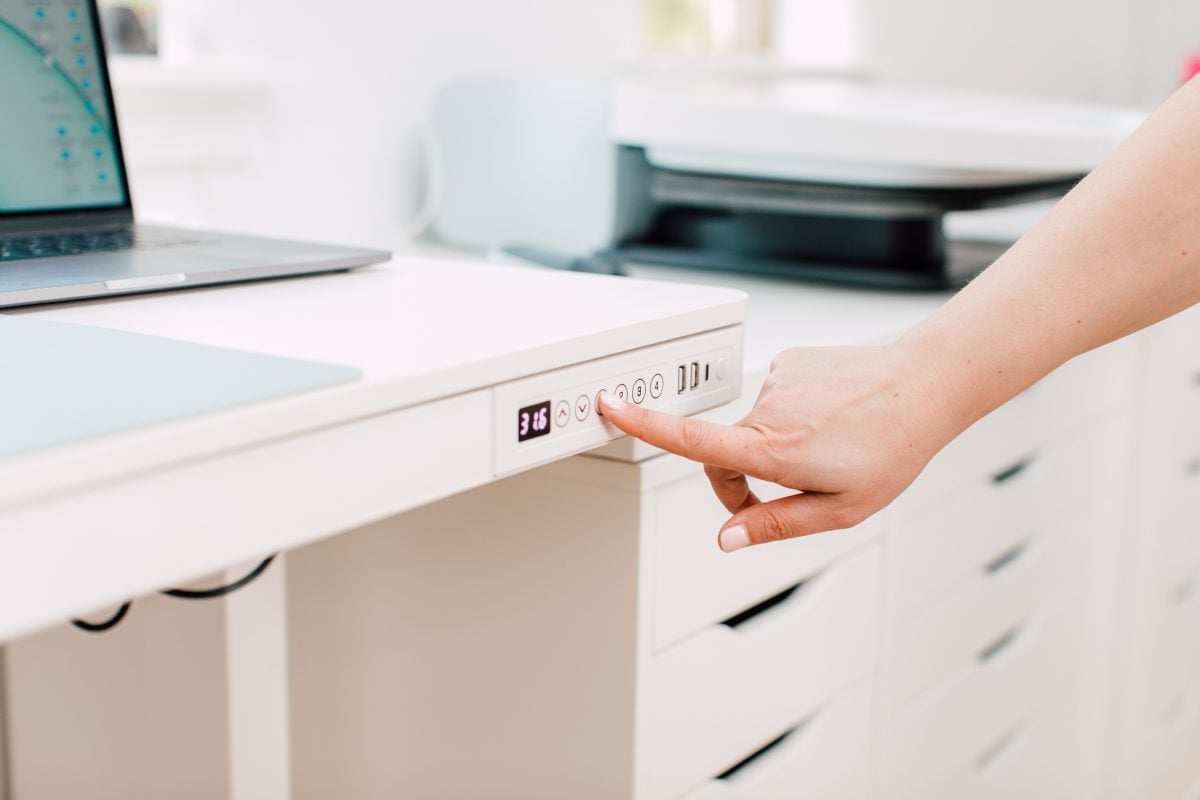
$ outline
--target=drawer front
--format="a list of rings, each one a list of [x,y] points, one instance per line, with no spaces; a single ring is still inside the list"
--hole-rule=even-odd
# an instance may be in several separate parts
[[[1021,543],[1043,533],[1049,521],[1083,507],[1094,482],[1093,454],[1105,440],[1103,436],[1089,436],[1043,452],[1034,452],[991,474],[988,478],[937,512],[900,518],[888,541],[889,563],[887,586],[889,619],[899,620],[925,605],[953,583],[986,568]]]
[[[957,495],[974,484],[1063,438],[1089,421],[1130,402],[1130,382],[1127,377],[1136,351],[1130,342],[1119,342],[1071,361],[1009,401],[967,430],[933,459],[919,478],[897,503],[907,514],[922,511]]]
[[[882,521],[870,520],[854,529],[823,534],[725,554],[715,544],[719,528],[730,517],[714,496],[707,479],[699,468],[693,477],[660,488],[655,494],[653,601],[653,640],[656,651],[685,636],[729,618],[743,610],[819,572],[843,554],[881,532]],[[792,491],[755,481],[752,486],[761,499],[768,500],[787,495]]]
[[[1080,670],[1085,616],[1080,601],[1065,598],[1029,620],[1008,639],[989,650],[938,694],[885,728],[883,761],[881,772],[885,797],[919,800],[945,796],[949,788],[969,780],[986,767],[1011,736],[1040,717]]]
[[[1085,575],[1090,554],[1082,535],[1084,525],[1074,516],[1040,529],[1035,535],[1018,543],[947,591],[950,598],[895,626],[886,638],[884,715],[891,716],[971,665],[1017,630],[1062,590],[1064,577]]]
[[[1200,567],[1187,577],[1169,588],[1161,599],[1159,613],[1155,615],[1150,654],[1147,660],[1147,702],[1144,710],[1148,721],[1152,726],[1171,716],[1181,694],[1200,681]]]
[[[973,800],[1063,800],[1083,797],[1082,759],[1071,756],[1071,747],[1085,736],[1077,690],[1061,699],[1039,717],[1003,733],[983,754],[973,766],[970,775],[951,790],[936,796],[950,798],[969,798]]]
[[[1139,800],[1192,800],[1200,790],[1200,679],[1180,694],[1173,706],[1143,747],[1138,787],[1134,795]]]
[[[766,608],[744,619],[707,628],[646,659],[642,666],[637,749],[645,773],[642,782],[651,798],[673,798],[697,786],[759,748],[820,707],[842,689],[858,681],[871,670],[876,660],[881,559],[878,546],[845,558]]]
[[[684,795],[683,800],[777,800],[806,797],[828,800],[864,800],[868,798],[872,728],[872,699],[874,684],[866,682],[833,700],[765,747],[738,759],[717,776]]]

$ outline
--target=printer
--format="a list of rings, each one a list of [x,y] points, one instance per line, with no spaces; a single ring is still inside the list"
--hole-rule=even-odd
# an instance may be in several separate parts
[[[778,81],[649,79],[614,82],[557,80],[468,80],[445,86],[435,102],[434,128],[441,171],[435,235],[454,244],[493,249],[555,267],[615,271],[632,262],[761,273],[835,283],[909,289],[939,289],[962,284],[993,261],[1008,243],[947,236],[946,215],[1045,201],[1063,195],[1138,126],[1144,115],[1131,110],[1029,98],[886,86],[861,82],[795,79]]]

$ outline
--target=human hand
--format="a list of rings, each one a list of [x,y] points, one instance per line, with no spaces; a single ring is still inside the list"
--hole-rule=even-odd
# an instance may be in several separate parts
[[[936,452],[965,426],[956,425],[937,377],[917,368],[921,360],[899,345],[870,348],[794,348],[777,356],[751,413],[737,425],[727,427],[693,418],[676,417],[625,402],[602,392],[599,407],[605,419],[624,432],[671,452],[702,463],[718,498],[733,515],[721,529],[717,542],[726,553],[747,546],[854,526],[887,505],[912,482]],[[750,491],[747,475],[797,490],[801,493],[763,503]]]

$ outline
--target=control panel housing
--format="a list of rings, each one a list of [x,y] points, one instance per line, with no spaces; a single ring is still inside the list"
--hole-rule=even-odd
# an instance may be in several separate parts
[[[743,327],[737,325],[591,361],[497,386],[495,390],[495,475],[501,476],[593,448],[624,435],[597,413],[598,395],[604,389],[631,403],[677,415],[691,415],[735,400],[741,392]]]

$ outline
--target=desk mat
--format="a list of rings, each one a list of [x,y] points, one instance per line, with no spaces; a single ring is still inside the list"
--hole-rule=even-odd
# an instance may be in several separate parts
[[[358,369],[251,353],[93,327],[0,315],[0,459],[169,421],[232,408],[353,381],[362,376]]]

